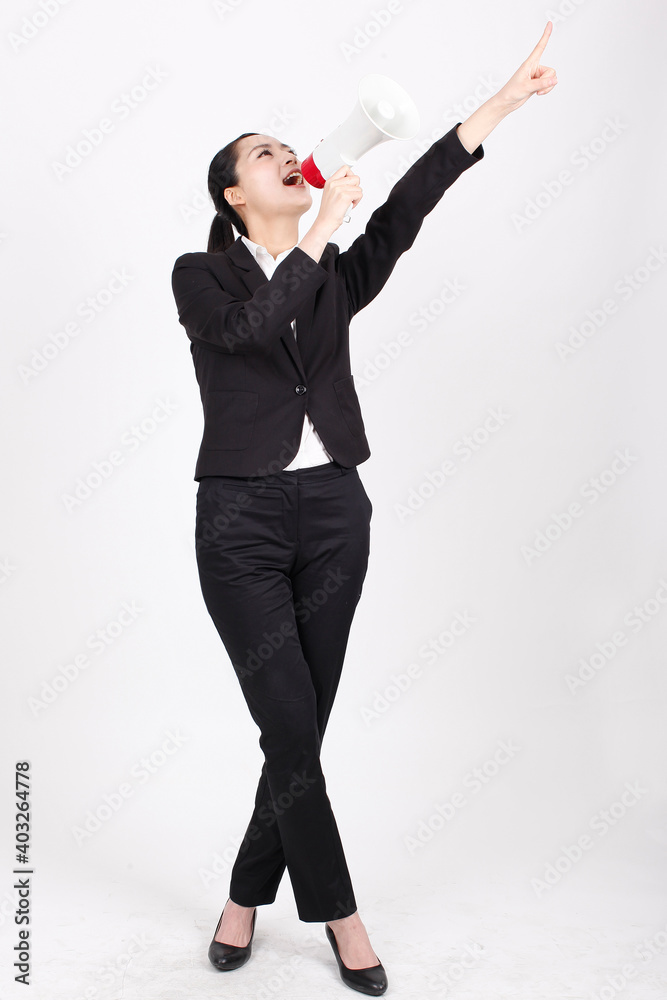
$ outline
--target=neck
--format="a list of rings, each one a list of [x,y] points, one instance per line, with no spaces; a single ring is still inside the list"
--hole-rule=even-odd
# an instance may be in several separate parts
[[[298,224],[298,219],[277,217],[269,220],[264,218],[250,219],[245,222],[248,233],[248,238],[253,242],[264,247],[275,259],[281,253],[293,247],[299,243]]]

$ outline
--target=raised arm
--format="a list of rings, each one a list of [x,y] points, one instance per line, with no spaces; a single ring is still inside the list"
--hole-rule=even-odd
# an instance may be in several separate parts
[[[336,266],[346,285],[350,318],[365,307],[382,289],[401,254],[411,247],[422,225],[424,217],[433,209],[444,193],[464,171],[484,157],[484,151],[481,145],[471,153],[464,147],[454,126],[419,157],[393,187],[384,203],[372,213],[364,232],[352,244],[349,249],[338,256]]]
[[[505,116],[525,103],[532,94],[548,94],[557,83],[555,69],[541,65],[540,60],[552,31],[552,22],[548,21],[542,36],[532,52],[498,93],[485,102],[464,123],[459,123],[425,152],[408,170],[392,189],[385,203],[371,215],[365,231],[338,260],[338,269],[345,279],[351,316],[371,301],[383,287],[400,255],[412,245],[425,217],[460,174],[484,156],[483,141]]]
[[[532,52],[498,93],[485,102],[463,123],[457,129],[460,140],[466,149],[471,151],[484,141],[497,124],[510,112],[523,105],[532,94],[544,95],[550,93],[557,83],[556,71],[552,68],[540,65],[540,60],[553,29],[552,21],[548,21],[541,38]]]

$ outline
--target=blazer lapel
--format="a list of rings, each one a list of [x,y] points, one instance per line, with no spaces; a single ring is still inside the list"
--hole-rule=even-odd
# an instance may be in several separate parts
[[[304,304],[300,312],[296,313],[296,337],[300,364],[305,364],[316,343],[316,339],[312,335],[314,314],[318,290],[311,300]],[[319,260],[320,265],[324,266],[331,252],[327,244]],[[292,335],[292,342],[295,340]],[[247,251],[247,246],[243,248]]]
[[[241,278],[252,295],[263,284],[268,282],[268,278],[240,237],[225,251],[235,266],[243,272]],[[313,313],[313,306],[309,304],[296,317],[297,336],[300,342],[298,347],[290,325],[280,337],[295,365],[301,378],[305,381],[306,377],[302,359],[303,349],[307,344],[307,337]]]

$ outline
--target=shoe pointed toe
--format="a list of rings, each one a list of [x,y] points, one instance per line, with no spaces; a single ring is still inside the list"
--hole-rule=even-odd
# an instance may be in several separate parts
[[[388,984],[385,970],[381,963],[379,965],[363,969],[345,969],[345,975],[340,974],[343,981],[358,991],[370,996],[379,996],[384,994],[387,988]]]
[[[339,952],[334,932],[329,925],[325,924],[326,935],[331,944],[339,969],[341,979],[349,987],[367,995],[378,996],[384,994],[388,986],[388,982],[386,972],[381,962],[375,966],[359,969],[350,969],[343,962]]]
[[[214,937],[209,946],[208,955],[209,960],[214,967],[221,971],[233,971],[245,964],[251,956],[257,910],[255,909],[253,913],[251,934],[248,944],[244,946],[236,946],[216,941]],[[219,929],[222,916],[217,925]]]

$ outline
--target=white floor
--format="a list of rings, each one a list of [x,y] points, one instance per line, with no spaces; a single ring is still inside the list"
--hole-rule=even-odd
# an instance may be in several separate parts
[[[639,885],[596,890],[572,876],[540,900],[524,885],[479,883],[415,888],[407,895],[370,899],[365,890],[362,914],[374,946],[390,977],[387,996],[407,998],[444,997],[454,1000],[596,1000],[667,1000],[667,905],[647,879],[638,879]],[[306,924],[297,919],[289,882],[285,877],[276,903],[259,909],[252,956],[244,968],[228,973],[217,972],[208,962],[206,953],[219,915],[208,906],[165,911],[162,898],[147,898],[146,891],[118,881],[85,890],[63,886],[60,897],[34,901],[41,915],[34,928],[33,978],[29,991],[11,982],[11,973],[2,978],[12,986],[2,997],[29,996],[34,1000],[187,1000],[212,997],[305,1000],[351,997],[354,993],[342,983],[322,924]],[[8,955],[13,928],[7,920],[2,927],[2,952]]]

